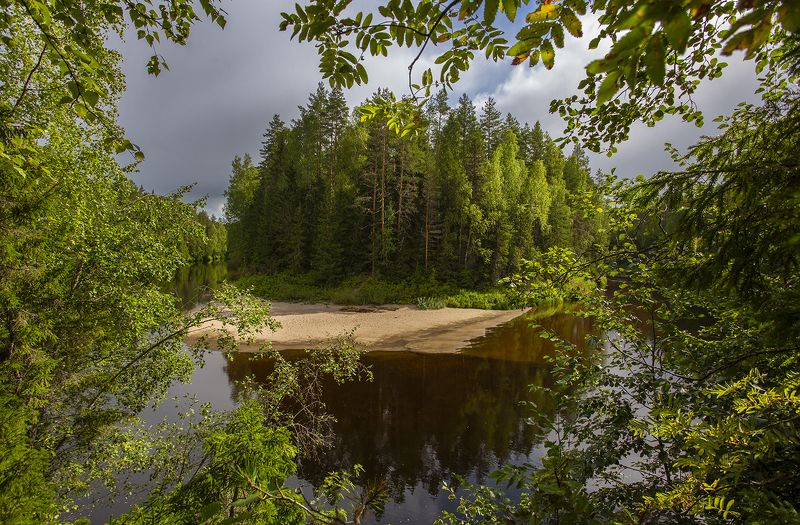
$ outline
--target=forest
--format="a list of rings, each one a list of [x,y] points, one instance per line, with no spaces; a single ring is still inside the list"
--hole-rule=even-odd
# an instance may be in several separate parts
[[[571,312],[593,328],[579,344],[540,325],[538,335],[552,345],[543,370],[504,377],[514,365],[481,367],[510,394],[529,381],[525,420],[511,420],[490,394],[473,404],[540,446],[535,461],[502,465],[485,480],[431,479],[453,504],[438,515],[436,525],[534,523],[800,524],[800,61],[800,4],[794,0],[535,1],[523,0],[390,0],[354,5],[348,0],[300,0],[280,15],[277,29],[318,56],[307,63],[329,87],[319,87],[289,126],[276,117],[267,128],[258,164],[246,157],[234,160],[226,208],[229,230],[203,213],[184,188],[163,196],[137,187],[132,175],[147,154],[127,138],[117,119],[126,81],[112,37],[126,35],[148,49],[147,74],[169,75],[167,44],[186,45],[201,22],[226,30],[228,6],[213,0],[96,1],[0,0],[0,522],[9,524],[82,523],[111,500],[127,502],[109,524],[358,524],[381,512],[384,486],[357,464],[329,473],[308,493],[289,486],[299,464],[334,440],[321,386],[372,379],[372,372],[347,336],[291,361],[278,352],[233,355],[241,342],[278,327],[267,302],[225,282],[205,302],[185,311],[165,283],[194,262],[228,256],[248,273],[296,272],[322,284],[360,273],[388,279],[430,275],[468,287],[513,286],[531,306],[576,279],[597,284],[573,290]],[[639,124],[705,125],[695,91],[723,75],[732,56],[751,66],[759,85],[754,102],[739,104],[685,151],[670,149],[676,168],[631,181],[591,173],[582,149],[613,154]],[[570,43],[601,57],[585,63],[576,93],[549,103],[566,128],[558,139],[499,115],[490,99],[477,111],[465,96],[453,109],[446,102],[476,61],[501,61],[547,76]],[[168,403],[172,386],[188,382],[210,354],[225,359],[238,378],[232,410],[189,402],[179,419],[150,423],[143,414]],[[402,47],[410,51],[407,94],[380,91],[353,111],[343,103],[343,89],[368,83],[376,64]],[[266,357],[273,361],[265,382],[247,373]],[[446,379],[471,386],[457,367]],[[203,327],[214,321],[215,353]]]
[[[379,122],[360,122],[358,110],[349,110],[341,89],[327,90],[321,83],[289,127],[276,114],[267,127],[257,165],[248,155],[233,160],[225,209],[232,262],[255,272],[311,273],[320,284],[334,284],[343,278],[363,274],[395,280],[429,275],[468,288],[491,286],[520,270],[521,263],[552,247],[570,248],[581,255],[603,244],[601,201],[585,154],[577,145],[567,157],[539,123],[522,125],[510,114],[503,117],[490,97],[478,111],[465,94],[452,109],[446,92],[441,91],[426,105],[426,126],[402,137]],[[377,91],[372,102],[387,96],[388,92]]]

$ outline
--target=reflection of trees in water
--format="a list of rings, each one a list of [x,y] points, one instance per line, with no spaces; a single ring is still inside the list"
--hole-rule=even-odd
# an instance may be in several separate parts
[[[364,360],[373,369],[373,383],[351,383],[337,386],[332,380],[325,385],[324,402],[335,417],[333,446],[313,459],[301,459],[298,475],[318,486],[327,473],[359,464],[364,466],[369,477],[386,479],[392,500],[402,502],[404,490],[420,483],[433,495],[437,493],[443,481],[453,482],[453,475],[474,475],[480,482],[499,464],[509,461],[512,455],[528,455],[539,440],[535,430],[524,422],[529,412],[520,402],[534,400],[528,385],[546,386],[551,379],[543,357],[552,353],[552,343],[537,337],[529,318],[521,318],[497,329],[460,354],[412,354],[404,352],[378,352],[366,354]],[[580,345],[590,328],[586,322],[567,315],[557,315],[537,322]],[[265,381],[271,365],[263,360],[252,362],[241,354],[226,365],[226,372],[232,381],[253,374],[258,380]]]
[[[562,338],[575,343],[580,351],[585,348],[585,337],[592,332],[591,324],[589,320],[562,313],[558,313],[544,318],[537,318],[536,311],[521,316],[491,330],[486,336],[477,339],[463,352],[469,355],[487,357],[522,362],[546,364],[545,356],[553,355],[553,343],[538,336],[541,329],[534,327],[538,325],[546,330],[556,333]]]
[[[225,262],[217,262],[213,263],[197,264],[180,268],[176,274],[173,284],[173,288],[183,307],[187,309],[192,307],[208,298],[211,291],[222,281],[227,277],[227,266]]]

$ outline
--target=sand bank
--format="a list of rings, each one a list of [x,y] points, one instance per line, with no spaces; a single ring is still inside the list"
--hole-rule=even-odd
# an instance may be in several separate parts
[[[431,353],[443,353],[454,352],[466,346],[467,342],[485,334],[486,329],[506,322],[522,314],[525,310],[512,310],[508,311],[450,308],[435,310],[421,310],[413,306],[403,305],[357,306],[341,306],[326,304],[304,304],[277,302],[272,304],[272,316],[282,324],[277,332],[263,332],[256,339],[256,344],[242,346],[242,350],[252,351],[265,342],[270,342],[275,349],[313,348],[332,338],[347,333],[352,333],[356,341],[371,350],[389,350]]]

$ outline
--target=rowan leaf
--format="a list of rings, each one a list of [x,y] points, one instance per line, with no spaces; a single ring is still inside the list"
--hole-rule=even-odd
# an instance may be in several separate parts
[[[563,25],[572,36],[579,38],[583,36],[581,22],[577,15],[570,9],[564,6],[561,10],[561,20]]]
[[[560,6],[553,4],[541,4],[537,10],[530,13],[526,16],[526,22],[530,23],[547,22],[545,21],[555,20],[558,16],[560,10]]]
[[[499,0],[486,0],[484,4],[484,22],[486,25],[490,25],[494,23],[499,6]]]
[[[555,51],[550,40],[545,40],[542,44],[540,48],[540,56],[545,68],[549,70],[553,68],[554,64]]]
[[[519,0],[500,0],[502,3],[503,9],[509,21],[514,22],[516,15]]]

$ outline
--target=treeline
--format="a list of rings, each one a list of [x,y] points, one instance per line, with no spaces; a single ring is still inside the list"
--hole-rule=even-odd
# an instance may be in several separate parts
[[[182,251],[187,258],[196,263],[217,261],[224,260],[227,250],[227,228],[223,222],[201,210],[197,214],[197,220],[204,230],[206,236],[198,238],[185,238]]]
[[[521,125],[510,113],[504,119],[490,97],[478,111],[465,94],[453,108],[442,92],[427,106],[427,124],[422,132],[401,137],[377,121],[359,122],[339,90],[327,90],[321,83],[288,127],[276,114],[266,128],[258,165],[248,156],[234,158],[225,208],[229,225],[230,261],[248,271],[311,273],[321,282],[333,282],[350,275],[361,274],[394,278],[428,274],[466,287],[490,284],[518,269],[521,262],[552,246],[569,247],[580,253],[605,240],[601,233],[602,219],[587,156],[578,146],[567,156],[538,123]],[[370,101],[389,95],[378,91]]]

